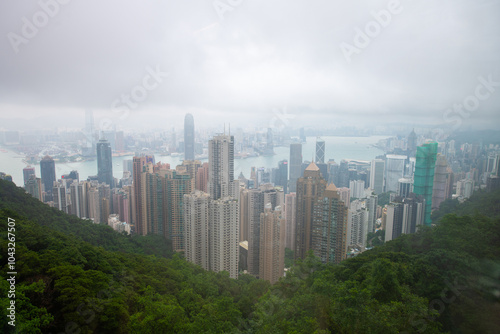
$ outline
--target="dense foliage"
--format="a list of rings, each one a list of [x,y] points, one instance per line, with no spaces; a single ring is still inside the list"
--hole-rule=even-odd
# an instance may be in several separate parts
[[[466,216],[444,215],[436,227],[423,229],[417,234],[404,236],[336,265],[323,265],[312,255],[292,266],[286,277],[272,287],[266,282],[244,274],[237,280],[230,279],[227,273],[212,273],[188,263],[177,254],[172,255],[165,240],[152,238],[129,237],[112,231],[109,227],[95,225],[61,213],[42,204],[8,182],[0,181],[1,278],[0,283],[0,306],[4,311],[7,306],[7,245],[6,234],[8,217],[16,220],[16,256],[17,260],[16,309],[16,329],[9,326],[4,315],[0,321],[1,332],[43,333],[165,333],[236,332],[259,333],[436,333],[450,331],[464,333],[500,333],[499,315],[500,311],[500,224],[498,219],[484,215]]]

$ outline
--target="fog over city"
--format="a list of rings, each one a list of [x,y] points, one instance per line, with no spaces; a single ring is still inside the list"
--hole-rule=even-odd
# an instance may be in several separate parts
[[[239,0],[145,1],[116,0],[106,1],[31,1],[2,1],[0,7],[0,128],[83,127],[85,109],[93,109],[97,124],[104,118],[120,128],[143,127],[181,127],[185,113],[192,113],[200,126],[214,126],[226,122],[239,126],[251,125],[269,127],[276,117],[287,120],[292,127],[368,126],[398,124],[453,128],[465,127],[498,129],[500,122],[500,0],[395,1],[247,1]]]

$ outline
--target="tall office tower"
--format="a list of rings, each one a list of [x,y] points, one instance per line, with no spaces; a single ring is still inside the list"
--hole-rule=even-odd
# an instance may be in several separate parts
[[[290,192],[296,192],[297,181],[301,176],[302,152],[302,144],[298,143],[291,143],[290,146],[290,158],[289,189]]]
[[[356,200],[352,202],[348,212],[348,223],[347,242],[348,246],[352,246],[364,248],[366,246],[368,230],[368,212],[365,207],[363,202]]]
[[[445,155],[437,155],[437,156],[434,174],[433,188],[432,193],[432,209],[439,209],[440,204],[447,198],[447,184],[449,187],[449,183],[448,179],[450,176],[448,172],[448,166]]]
[[[219,199],[210,201],[209,208],[209,224],[210,238],[209,242],[210,252],[210,270],[217,272],[224,271],[228,271],[231,278],[238,278],[239,246],[239,213],[238,202],[235,198],[226,197]]]
[[[350,193],[350,189],[345,187],[341,188],[337,188],[340,198],[344,203],[347,208],[351,207],[350,206],[350,197],[351,199]]]
[[[425,225],[431,226],[432,191],[433,191],[434,174],[437,154],[437,148],[438,146],[436,142],[427,142],[424,144],[417,147],[416,160],[414,179],[414,193],[423,196],[425,200]]]
[[[197,190],[193,193],[184,195],[184,233],[185,257],[187,261],[198,265],[206,270],[210,270],[209,251],[209,207],[210,199],[208,194]]]
[[[208,192],[213,200],[216,200],[228,196],[235,197],[234,190],[235,190],[234,183],[234,136],[226,135],[218,135],[209,141],[209,169]],[[239,184],[238,186],[238,193],[239,191]]]
[[[198,169],[196,175],[196,189],[204,192],[208,192],[208,188],[209,168],[209,164],[207,163],[203,163]]]
[[[84,218],[88,217],[88,211],[87,207],[88,205],[87,192],[90,187],[90,183],[86,181],[79,182],[75,180],[70,186],[71,200],[72,204],[71,209],[71,214],[75,215],[80,218]]]
[[[349,170],[348,161],[344,160],[341,160],[339,167],[338,174],[338,178],[339,182],[338,187],[341,188],[348,188],[350,179],[349,174]]]
[[[35,168],[30,166],[23,168],[23,184],[25,185],[29,179],[30,179],[31,175],[35,175]]]
[[[371,161],[370,178],[370,187],[376,195],[383,193],[384,191],[384,172],[385,164],[384,160],[380,159],[375,159]]]
[[[414,133],[414,129],[412,129],[412,130],[408,137],[407,142],[407,146],[408,154],[411,156],[415,156],[416,151],[417,147],[417,137],[415,131]]]
[[[413,180],[410,178],[400,178],[398,181],[398,186],[397,195],[403,197],[407,197],[413,190]]]
[[[272,284],[276,283],[284,274],[285,244],[285,220],[283,217],[280,205],[273,211],[270,203],[267,203],[264,212],[260,214],[260,219],[261,231],[260,235],[259,268],[259,278],[269,281]]]
[[[58,182],[56,182],[53,187],[52,190],[52,196],[54,204],[54,207],[66,213],[69,213],[68,208],[69,210],[69,201],[66,195],[66,189],[62,183]]]
[[[100,217],[101,219],[99,192],[97,188],[93,187],[89,189],[87,199],[88,197],[88,216],[87,218],[91,219],[97,224],[101,222]]]
[[[112,158],[111,145],[107,140],[101,139],[97,144],[97,157],[98,175],[98,179],[100,183],[104,183],[108,184],[112,188],[114,188],[113,180],[112,165]],[[107,222],[107,217],[105,221]]]
[[[56,182],[55,167],[55,162],[50,156],[46,156],[40,161],[41,177],[43,187],[44,197],[44,202],[52,201],[53,197],[52,196],[52,190],[55,180]]]
[[[319,169],[313,161],[306,169],[304,172],[304,176],[298,179],[297,184],[296,229],[295,259],[301,259],[305,258],[306,254],[312,247],[312,236],[313,210],[314,204],[322,196],[327,184],[327,182],[322,177]]]
[[[349,188],[351,196],[351,197],[360,199],[366,197],[365,192],[365,182],[360,180],[354,180],[349,182]]]
[[[82,155],[87,157],[94,156],[96,152],[95,148],[94,127],[94,119],[92,110],[86,110],[85,113],[85,130],[84,132],[85,142],[82,149]]]
[[[188,113],[188,114],[185,115],[184,122],[184,160],[194,160],[195,158],[195,152],[194,148],[195,144],[195,136],[194,123],[194,119],[192,115]]]
[[[406,160],[408,156],[398,155],[386,155],[385,172],[385,192],[397,192],[398,180],[404,177],[405,165]]]
[[[280,186],[282,187],[285,194],[289,193],[288,192],[288,162],[287,160],[283,160],[278,163],[278,166],[277,177],[275,181],[275,185]]]
[[[372,195],[368,197],[367,197],[365,201],[365,206],[368,212],[368,225],[367,232],[370,233],[376,232],[375,231],[377,216],[378,196],[376,195]]]
[[[318,137],[316,140],[316,155],[315,162],[320,164],[324,164],[325,160],[325,141]],[[326,178],[326,175],[323,175],[324,178]]]
[[[36,178],[36,176],[35,175],[31,175],[29,179],[26,181],[25,186],[25,191],[31,195],[33,197],[41,201],[43,200],[42,186],[41,179],[42,178]]]
[[[167,198],[166,199],[167,204],[166,217],[167,226],[166,231],[166,237],[172,241],[173,251],[180,252],[184,251],[184,222],[183,207],[184,195],[192,193],[192,182],[189,174],[185,173],[180,173],[174,170],[170,170],[166,175],[165,182]]]
[[[293,250],[295,249],[296,222],[296,193],[285,194],[285,210],[286,232],[286,239],[285,244],[286,248]]]
[[[248,228],[249,220],[249,196],[250,190],[246,188],[241,188],[240,193],[240,240],[238,241],[248,241],[248,234],[249,226]]]
[[[385,235],[385,240],[386,242],[394,239],[398,237],[402,234],[406,234],[415,233],[418,227],[419,226],[424,224],[425,204],[425,200],[422,196],[418,196],[414,194],[410,194],[410,196],[405,198],[397,197],[393,202],[388,205],[386,214]]]
[[[334,184],[329,184],[320,198],[314,205],[314,211],[312,231],[312,248],[316,256],[324,263],[339,263],[346,258],[347,248],[347,225],[348,211],[341,199]]]

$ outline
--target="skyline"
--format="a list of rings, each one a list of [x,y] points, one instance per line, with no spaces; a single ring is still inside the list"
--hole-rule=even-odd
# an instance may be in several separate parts
[[[117,0],[104,4],[93,1],[60,3],[55,1],[0,4],[0,74],[0,121],[6,128],[20,122],[29,127],[84,125],[84,110],[93,109],[97,128],[110,123],[122,128],[137,127],[150,128],[162,123],[168,128],[181,128],[185,113],[192,113],[198,125],[213,126],[229,121],[233,126],[295,127],[331,124],[338,126],[374,126],[398,124],[458,129],[468,127],[498,129],[500,101],[500,42],[496,35],[500,28],[500,1],[399,2],[383,1],[301,3],[249,1],[196,1],[192,3],[137,3]],[[41,3],[52,3],[52,7],[43,7]],[[461,110],[456,104],[466,105]]]

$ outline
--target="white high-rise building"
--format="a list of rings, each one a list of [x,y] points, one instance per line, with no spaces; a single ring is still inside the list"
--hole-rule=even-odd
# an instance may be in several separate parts
[[[350,181],[349,186],[351,197],[360,199],[366,197],[365,192],[365,182],[362,180],[354,180]]]
[[[358,200],[354,200],[356,201],[351,202],[351,206],[348,212],[347,240],[348,246],[358,246],[363,248],[366,247],[367,238],[368,230],[368,212],[365,207],[365,203]]]
[[[407,156],[399,155],[386,155],[385,176],[385,192],[397,192],[398,188],[398,180],[404,177],[405,167]]]
[[[209,226],[210,270],[217,272],[224,271],[228,271],[231,278],[238,278],[239,246],[239,208],[237,199],[227,197],[216,200],[212,200],[209,205]]]
[[[198,190],[193,193],[184,195],[184,233],[185,257],[187,261],[199,265],[206,270],[210,270],[209,255],[209,208],[210,198],[208,194]]]
[[[229,135],[218,135],[209,141],[209,169],[208,190],[212,199],[215,200],[229,196],[232,197],[237,197],[239,193],[239,183],[234,181],[234,137]]]
[[[384,172],[385,164],[384,160],[380,159],[375,159],[371,161],[370,180],[370,187],[376,195],[383,193],[384,191]]]

